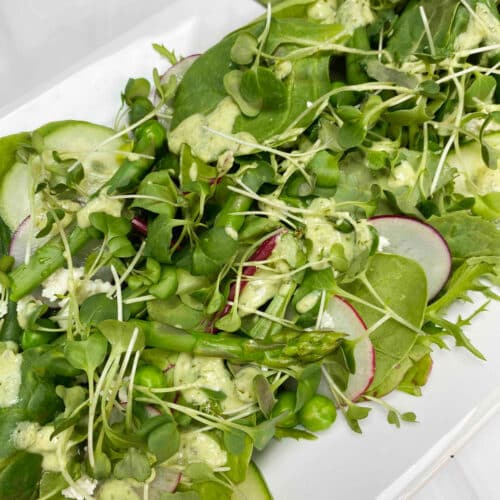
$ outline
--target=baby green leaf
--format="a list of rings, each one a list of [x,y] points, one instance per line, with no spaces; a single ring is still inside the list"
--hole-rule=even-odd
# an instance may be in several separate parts
[[[297,412],[303,407],[305,403],[313,397],[317,390],[321,379],[321,366],[318,364],[312,364],[305,367],[304,369],[297,378],[298,382],[296,403],[295,410]]]
[[[388,423],[394,425],[399,428],[400,426],[400,420],[398,415],[396,411],[392,410],[390,410],[387,415],[387,419]]]
[[[140,451],[134,448],[130,448],[127,452],[124,458],[117,462],[114,468],[114,476],[118,479],[135,479],[136,481],[143,482],[147,480],[151,474],[151,468],[147,457]]]
[[[354,122],[345,122],[339,130],[338,138],[339,145],[344,149],[350,149],[361,145],[364,140],[366,136],[366,129],[360,121]]]
[[[230,56],[232,61],[237,64],[242,65],[246,65],[251,64],[257,52],[257,47],[258,43],[256,38],[250,33],[246,32],[242,32],[236,39],[231,49]]]
[[[178,451],[180,444],[180,436],[176,423],[166,423],[155,428],[148,436],[147,442],[148,448],[157,458],[158,462],[163,462],[172,456]]]
[[[100,293],[89,297],[84,301],[80,307],[80,320],[84,323],[93,326],[97,326],[97,324],[104,320],[111,319],[117,319],[117,304],[116,300],[111,299],[104,293]],[[124,303],[123,308],[123,315],[125,322],[130,316],[130,307]]]
[[[194,482],[208,481],[215,479],[214,474],[210,466],[203,462],[198,462],[196,463],[192,463],[186,466],[184,473],[187,476]]]
[[[225,74],[223,82],[225,89],[228,95],[232,97],[244,115],[250,117],[254,117],[258,115],[262,108],[262,100],[250,101],[244,98],[241,92],[241,88],[244,72],[240,70],[233,70]]]
[[[127,323],[116,320],[104,320],[98,324],[98,328],[111,345],[114,352],[125,352],[130,344],[135,331],[137,327],[132,324]],[[145,343],[144,333],[139,328],[137,335],[136,340],[132,347],[133,351],[143,350]]]
[[[240,455],[245,451],[246,447],[246,436],[244,432],[237,429],[230,428],[224,431],[223,439],[224,441],[224,445],[228,452],[234,455]]]
[[[92,473],[93,477],[99,480],[107,479],[111,474],[112,469],[112,465],[110,460],[108,456],[103,452],[99,450],[96,450],[94,458],[95,460],[95,464]]]
[[[254,377],[253,382],[253,386],[259,407],[262,412],[266,418],[269,418],[273,407],[276,401],[274,395],[272,388],[266,377],[263,374],[259,374]]]
[[[85,371],[90,378],[92,378],[95,371],[102,363],[105,359],[107,352],[108,343],[106,339],[103,335],[97,333],[88,337],[88,340],[76,341],[67,340],[64,350],[66,358],[70,363],[74,367]]]

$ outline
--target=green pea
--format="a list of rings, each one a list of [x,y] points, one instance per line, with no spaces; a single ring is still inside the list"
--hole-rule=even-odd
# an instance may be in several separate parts
[[[134,382],[137,385],[146,387],[151,388],[163,388],[167,386],[167,380],[165,375],[161,369],[153,365],[145,364],[138,368],[135,375]]]
[[[150,113],[154,109],[153,105],[148,98],[139,96],[135,98],[130,107],[129,116],[130,123],[134,123],[140,120]]]
[[[309,163],[307,167],[307,170],[314,174],[316,178],[316,186],[323,188],[332,188],[337,186],[340,173],[338,163],[338,157],[326,151],[319,151]]]
[[[25,330],[22,335],[21,340],[21,344],[23,351],[31,348],[36,347],[50,343],[55,338],[56,334],[53,332],[49,332],[29,330]]]
[[[299,412],[299,420],[300,424],[310,431],[315,432],[324,430],[330,427],[334,422],[336,418],[336,408],[332,401],[327,397],[320,395],[316,395],[309,400]]]
[[[274,406],[272,412],[272,416],[273,418],[278,416],[285,412],[289,412],[287,416],[278,422],[277,427],[290,428],[296,426],[298,423],[298,418],[295,412],[296,402],[296,393],[291,391],[286,391],[280,393]]]
[[[149,120],[143,124],[137,129],[136,133],[136,137],[139,142],[142,138],[146,138],[150,143],[154,144],[155,149],[160,148],[164,142],[166,138],[166,133],[164,128],[158,121],[154,120]]]

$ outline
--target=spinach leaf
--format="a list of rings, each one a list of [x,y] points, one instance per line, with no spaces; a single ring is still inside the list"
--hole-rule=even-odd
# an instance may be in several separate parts
[[[9,459],[6,464],[0,472],[0,498],[3,500],[31,500],[34,496],[37,490],[42,471],[41,465],[42,461],[42,456],[23,452],[19,452]]]
[[[461,211],[446,214],[442,216],[432,216],[428,222],[444,237],[448,244],[452,253],[453,258],[462,261],[470,257],[491,256],[500,256],[500,231],[494,222],[488,221],[478,216],[472,216],[465,212]]]
[[[429,28],[436,51],[439,55],[444,56],[458,34],[452,30],[459,8],[463,9],[456,0],[442,0],[438,2],[431,0],[414,0],[409,3],[396,23],[394,35],[389,40],[387,48],[398,62],[402,62],[412,55],[423,52],[430,54],[429,43],[420,11],[420,6],[424,9],[429,24]]]
[[[426,280],[424,272],[418,264],[412,260],[400,256],[385,254],[376,254],[371,260],[366,273],[366,278],[385,305],[406,321],[416,328],[420,328],[427,301]],[[371,393],[377,396],[385,394],[397,387],[412,364],[408,357],[417,339],[418,333],[391,317],[372,332],[371,337],[376,353],[376,370],[374,380],[370,389]],[[345,288],[352,294],[363,300],[379,307],[384,307],[373,296],[366,286],[360,279]],[[384,316],[381,312],[375,310],[361,303],[354,303],[356,308],[368,326],[372,326]]]

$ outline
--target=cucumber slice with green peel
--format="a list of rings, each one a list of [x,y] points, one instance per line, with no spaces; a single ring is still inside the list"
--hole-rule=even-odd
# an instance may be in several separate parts
[[[29,144],[32,136],[34,145],[41,153],[45,160],[49,162],[53,161],[53,151],[63,160],[80,160],[84,170],[84,177],[79,186],[81,193],[88,196],[96,192],[109,180],[119,167],[127,152],[127,139],[122,137],[112,138],[117,134],[112,128],[81,121],[64,121],[50,123],[36,130],[32,135],[25,133],[0,139],[0,216],[11,230],[15,230],[30,214],[29,194],[33,188],[31,175],[27,165],[16,161],[16,151],[24,144]]]
[[[7,136],[0,138],[0,182],[4,176],[12,167],[17,162],[16,153],[23,145],[29,145],[31,141],[31,134],[26,132],[16,134]]]
[[[244,481],[236,485],[230,500],[272,500],[272,496],[264,479],[258,467],[251,461],[248,468],[246,477]]]
[[[117,132],[109,127],[81,121],[63,121],[46,124],[33,133],[35,143],[50,158],[54,150],[62,160],[79,160],[84,168],[84,177],[79,186],[83,193],[90,195],[99,190],[112,176],[120,166],[127,152],[127,141],[126,136],[115,137]]]
[[[16,230],[21,223],[30,213],[29,193],[33,190],[33,182],[28,165],[21,163],[14,163],[6,173],[0,185],[0,216],[12,231]]]

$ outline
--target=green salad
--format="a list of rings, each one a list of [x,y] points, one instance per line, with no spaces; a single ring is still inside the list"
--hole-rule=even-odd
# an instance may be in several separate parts
[[[60,499],[181,500],[266,499],[273,498],[251,456],[275,439],[312,440],[342,417],[357,434],[375,404],[385,408],[389,425],[416,425],[415,413],[393,407],[382,397],[397,390],[419,397],[432,369],[432,352],[455,345],[485,359],[463,330],[496,296],[494,285],[500,283],[500,17],[495,0],[287,0],[270,3],[260,18],[225,37],[202,55],[180,57],[160,43],[153,46],[171,66],[164,74],[154,68],[151,78],[131,78],[125,83],[114,127],[79,121],[49,122],[36,130],[0,138],[0,496],[1,500]],[[449,305],[469,299],[471,290],[485,297],[470,317],[447,316]]]

